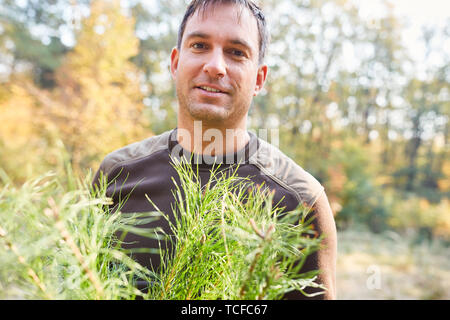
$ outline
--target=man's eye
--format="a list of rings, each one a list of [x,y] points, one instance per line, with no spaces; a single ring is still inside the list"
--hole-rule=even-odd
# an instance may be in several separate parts
[[[243,51],[235,49],[232,49],[231,52],[232,55],[239,57],[244,57],[245,55],[245,53]]]
[[[206,46],[202,43],[195,43],[191,45],[192,48],[197,49],[204,49],[205,47]]]

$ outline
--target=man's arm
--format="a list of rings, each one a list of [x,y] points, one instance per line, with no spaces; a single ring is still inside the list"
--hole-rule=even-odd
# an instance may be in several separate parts
[[[313,210],[312,213],[314,217],[313,224],[316,231],[320,234],[324,234],[324,240],[321,242],[323,247],[306,258],[306,261],[301,270],[302,274],[304,272],[320,269],[320,273],[316,282],[324,285],[327,289],[324,294],[318,295],[310,298],[306,297],[297,291],[293,291],[285,295],[283,299],[336,299],[336,270],[337,248],[337,234],[336,227],[332,211],[329,204],[326,194],[323,191],[321,195],[317,200],[313,206]],[[307,288],[304,292],[311,293],[322,291],[321,289]]]

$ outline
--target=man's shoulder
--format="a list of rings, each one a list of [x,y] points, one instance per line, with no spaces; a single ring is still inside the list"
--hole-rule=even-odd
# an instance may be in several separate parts
[[[310,207],[312,207],[323,191],[325,190],[318,180],[305,170],[292,159],[275,146],[262,139],[258,138],[258,151],[250,158],[250,162],[259,168],[263,174],[267,175],[285,188],[295,193],[299,201]]]
[[[110,172],[119,165],[123,165],[130,162],[146,157],[152,154],[161,150],[167,149],[168,145],[168,141],[171,131],[170,130],[161,134],[153,136],[137,142],[132,143],[121,148],[115,150],[108,154],[101,163],[99,171],[101,170],[106,174]]]

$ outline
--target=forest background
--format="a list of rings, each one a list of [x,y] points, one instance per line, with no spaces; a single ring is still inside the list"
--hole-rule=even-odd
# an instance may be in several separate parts
[[[378,1],[381,14],[367,15],[358,1],[342,0],[265,0],[259,2],[267,15],[272,39],[268,52],[269,77],[262,94],[255,99],[250,111],[250,129],[257,133],[260,128],[279,130],[279,148],[313,175],[325,186],[337,223],[339,242],[337,285],[339,299],[450,299],[450,141],[450,17],[445,23],[423,26],[416,44],[423,52],[418,61],[403,41],[402,32],[415,23],[398,16],[391,1]],[[1,0],[0,8],[0,189],[8,183],[19,186],[33,178],[50,171],[63,176],[68,163],[80,177],[95,169],[106,154],[125,145],[165,131],[175,127],[177,103],[169,69],[170,51],[175,44],[178,27],[187,2],[182,0],[120,1],[94,0]]]

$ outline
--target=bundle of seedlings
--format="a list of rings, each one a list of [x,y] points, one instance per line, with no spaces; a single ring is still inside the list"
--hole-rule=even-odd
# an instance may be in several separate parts
[[[211,171],[211,179],[202,187],[194,167],[174,159],[175,167],[180,178],[175,190],[175,222],[171,224],[171,233],[164,236],[174,250],[166,251],[161,248],[154,248],[161,256],[161,266],[156,270],[149,270],[135,261],[121,249],[122,242],[116,235],[133,230],[138,224],[147,224],[157,219],[170,219],[165,213],[159,211],[144,213],[121,213],[120,208],[126,199],[119,206],[119,210],[112,211],[111,200],[106,195],[106,180],[94,191],[91,186],[91,175],[76,183],[70,170],[64,179],[50,174],[28,182],[18,188],[6,183],[0,192],[0,299],[258,299],[278,299],[291,290],[303,291],[307,287],[322,287],[315,282],[319,270],[306,273],[299,273],[307,256],[320,248],[321,237],[316,237],[308,215],[308,209],[300,205],[295,211],[287,212],[273,205],[273,195],[262,186],[254,186],[248,178],[237,177],[235,173],[226,175],[219,169]],[[136,278],[152,284],[145,293],[136,288]],[[161,230],[148,229],[148,237],[162,237]]]
[[[156,213],[126,214],[112,214],[109,208],[112,200],[105,196],[106,185],[95,191],[91,190],[89,175],[84,181],[76,181],[70,169],[66,175],[57,177],[50,173],[25,183],[20,187],[15,187],[7,181],[7,176],[3,175],[4,185],[0,191],[0,299],[135,299],[143,294],[136,289],[134,281],[137,277],[147,279],[151,277],[151,272],[134,261],[119,248],[121,244],[115,235],[120,231],[134,225],[143,219],[150,221],[159,218]]]
[[[279,299],[292,290],[298,290],[307,295],[304,291],[306,287],[325,288],[315,282],[319,270],[299,273],[308,255],[319,249],[322,237],[318,237],[312,227],[312,219],[308,217],[309,209],[300,204],[294,211],[283,212],[283,208],[273,203],[274,194],[264,185],[255,185],[250,179],[236,176],[237,166],[230,174],[230,170],[220,170],[220,165],[211,171],[210,180],[202,187],[198,173],[189,163],[172,159],[180,178],[179,186],[173,178],[176,188],[174,195],[176,199],[175,213],[175,223],[171,222],[166,215],[162,214],[170,223],[172,234],[167,238],[174,249],[169,253],[161,251],[162,266],[154,273],[156,277],[146,298],[156,299]]]

